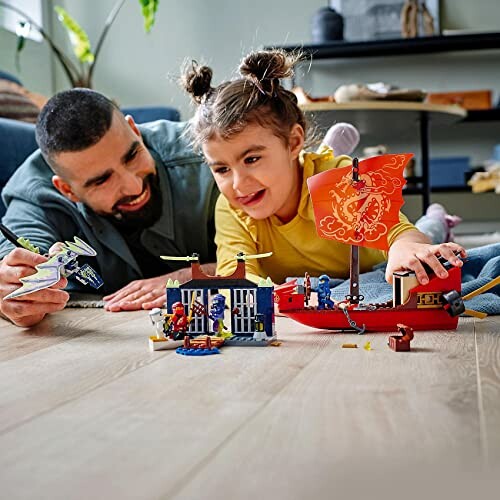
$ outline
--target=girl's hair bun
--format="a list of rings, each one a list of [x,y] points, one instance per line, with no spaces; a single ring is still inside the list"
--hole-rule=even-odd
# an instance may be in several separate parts
[[[200,66],[196,61],[192,61],[191,64],[187,65],[181,77],[181,83],[184,89],[192,96],[193,100],[199,104],[203,101],[204,97],[212,91],[211,82],[213,73],[211,68],[207,66]]]
[[[281,50],[271,50],[269,51],[256,51],[251,53],[245,57],[239,67],[239,71],[241,75],[254,83],[262,93],[273,95],[279,85],[279,79],[292,77],[294,72],[293,68],[298,59],[297,56],[290,55]]]

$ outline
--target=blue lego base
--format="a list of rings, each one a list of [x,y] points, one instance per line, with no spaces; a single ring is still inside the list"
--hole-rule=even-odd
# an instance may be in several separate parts
[[[253,337],[239,336],[234,336],[225,340],[224,345],[229,346],[243,346],[258,347],[262,346],[263,347],[268,346],[271,342],[276,340],[276,336],[266,338],[265,340],[254,340]]]
[[[216,347],[209,349],[189,348],[179,347],[176,349],[176,353],[179,354],[187,356],[202,356],[216,354],[220,354],[220,350]]]

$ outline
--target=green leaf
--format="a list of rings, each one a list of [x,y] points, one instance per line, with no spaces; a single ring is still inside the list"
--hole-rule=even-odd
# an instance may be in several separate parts
[[[55,6],[54,9],[58,15],[58,19],[67,30],[73,49],[75,56],[83,63],[87,63],[91,64],[94,60],[94,55],[92,51],[89,39],[87,34],[74,19],[70,16],[66,10],[59,6]]]
[[[16,29],[17,39],[16,52],[15,57],[16,67],[19,72],[20,70],[20,54],[23,49],[25,45],[26,39],[31,29],[30,23],[22,21],[20,21]]]
[[[26,40],[24,36],[18,36],[17,38],[16,55],[17,55],[21,52],[25,45],[25,40]]]
[[[155,15],[159,4],[159,0],[138,0],[142,7],[142,14],[144,18],[145,23],[144,25],[145,31],[149,33],[155,21]]]

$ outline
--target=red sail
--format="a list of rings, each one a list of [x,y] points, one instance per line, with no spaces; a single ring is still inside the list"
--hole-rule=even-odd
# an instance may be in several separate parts
[[[337,240],[348,244],[388,250],[387,236],[390,230],[399,220],[399,211],[404,202],[402,195],[402,189],[406,181],[403,176],[403,170],[414,154],[387,154],[359,161],[358,181],[354,181],[352,166],[333,169],[310,177],[307,181],[313,205],[317,231],[320,237]]]

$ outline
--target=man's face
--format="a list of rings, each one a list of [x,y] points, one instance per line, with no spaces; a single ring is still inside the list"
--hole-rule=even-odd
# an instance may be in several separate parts
[[[161,215],[161,200],[156,169],[154,160],[142,141],[140,133],[131,117],[124,118],[116,111],[113,116],[111,127],[98,143],[82,151],[60,153],[54,157],[61,174],[53,177],[54,186],[65,196],[73,202],[82,202],[98,214],[116,218],[123,226],[146,227],[151,224]]]

